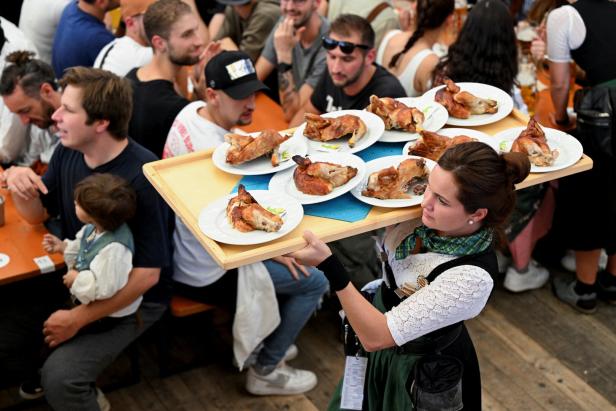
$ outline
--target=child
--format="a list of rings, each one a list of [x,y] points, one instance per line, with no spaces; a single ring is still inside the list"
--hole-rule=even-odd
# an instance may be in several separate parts
[[[110,298],[126,285],[132,266],[132,258],[134,249],[133,236],[126,222],[134,215],[136,207],[136,194],[133,188],[122,178],[109,174],[95,174],[84,179],[76,185],[74,195],[76,216],[85,225],[77,232],[75,240],[66,239],[63,241],[51,234],[45,234],[42,247],[49,253],[64,253],[64,258],[69,272],[63,276],[63,283],[69,288],[73,299],[84,305],[97,300]],[[114,318],[127,316],[136,313],[143,297],[139,297],[128,306],[84,328],[79,332],[96,332],[104,329],[113,322]],[[38,377],[21,384],[19,392],[21,397],[27,399],[40,398],[44,393]]]
[[[64,283],[70,290],[71,295],[84,305],[93,301],[110,298],[126,285],[132,266],[132,255],[134,250],[133,237],[126,221],[134,215],[136,206],[136,194],[133,188],[122,178],[109,174],[97,174],[88,177],[77,184],[74,194],[76,216],[85,225],[77,232],[75,240],[62,240],[50,234],[44,235],[43,246],[47,252],[63,252],[68,271],[63,278]],[[112,314],[111,317],[122,317],[135,313],[141,302],[141,297],[127,307]]]

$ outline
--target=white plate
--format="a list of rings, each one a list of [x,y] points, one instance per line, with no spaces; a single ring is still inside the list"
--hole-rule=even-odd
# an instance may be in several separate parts
[[[301,221],[303,217],[303,209],[301,205],[298,201],[286,195],[279,193],[275,193],[265,190],[247,190],[262,207],[284,208],[286,212],[282,217],[284,222],[280,230],[276,232],[267,232],[259,230],[244,233],[234,229],[227,219],[226,210],[229,200],[237,195],[237,193],[230,194],[219,199],[208,205],[201,211],[198,219],[198,223],[201,230],[205,235],[216,241],[227,244],[240,245],[247,245],[265,243],[282,237],[291,232]]]
[[[465,135],[476,139],[481,142],[485,143],[491,147],[496,151],[499,152],[498,140],[494,137],[482,132],[476,130],[463,128],[445,128],[438,131],[438,134],[448,137],[452,138],[459,135]],[[412,141],[406,144],[403,148],[402,153],[403,155],[407,155],[409,148],[416,143]]]
[[[477,126],[489,124],[496,122],[508,116],[512,110],[514,106],[513,100],[511,96],[499,88],[490,85],[479,83],[465,82],[455,83],[460,87],[461,91],[467,91],[478,97],[496,100],[498,103],[498,112],[493,114],[472,115],[467,119],[460,119],[449,116],[446,124],[457,126]],[[427,91],[422,97],[434,101],[437,90],[445,87],[445,84]]]
[[[367,111],[355,110],[342,110],[324,114],[321,117],[338,117],[346,114],[357,115],[365,124],[367,130],[363,137],[359,139],[353,148],[349,147],[347,143],[348,138],[337,139],[326,142],[313,141],[304,136],[304,130],[306,126],[305,122],[300,125],[296,130],[293,137],[298,137],[307,140],[310,154],[332,150],[322,149],[322,144],[339,144],[339,149],[335,152],[342,153],[356,153],[369,147],[380,139],[385,129],[383,121],[376,115]]]
[[[308,146],[304,138],[297,138],[294,136],[279,145],[279,152],[287,151],[289,154],[289,160],[285,161],[281,161],[277,167],[272,166],[270,158],[265,155],[251,161],[238,165],[232,165],[226,162],[226,156],[227,152],[230,147],[229,143],[225,142],[219,145],[214,151],[212,155],[213,164],[218,168],[230,174],[243,175],[259,175],[272,173],[292,167],[295,163],[290,159],[294,155],[305,155],[308,151]],[[260,134],[258,132],[249,134],[254,137]]]
[[[424,130],[435,132],[441,129],[446,123],[449,116],[445,107],[433,100],[427,100],[420,98],[415,98],[405,97],[395,99],[410,107],[415,107],[422,111],[427,118],[423,125]],[[389,130],[385,130],[379,141],[382,142],[399,142],[412,141],[419,138],[419,133],[412,133],[403,131]]]
[[[413,195],[408,199],[388,199],[386,200],[363,196],[361,193],[365,188],[370,174],[392,166],[397,167],[402,161],[411,158],[418,159],[422,157],[403,155],[396,156],[390,156],[378,158],[366,163],[366,175],[362,182],[351,191],[351,194],[361,201],[368,204],[381,207],[394,208],[407,207],[420,204],[423,200],[423,195],[417,196]],[[433,161],[428,159],[424,159],[429,170],[431,171],[437,164]]]
[[[562,169],[574,164],[583,156],[583,149],[581,143],[572,136],[559,130],[550,128],[542,127],[546,137],[548,145],[551,150],[557,149],[559,154],[552,166],[541,167],[531,164],[531,172],[538,173],[545,172],[549,172]],[[502,145],[502,151],[506,152],[510,151],[513,142],[526,127],[516,127],[501,132],[494,136],[499,145]]]
[[[356,176],[340,187],[336,187],[333,191],[326,195],[312,195],[303,193],[297,189],[293,179],[295,168],[282,171],[274,175],[270,181],[268,187],[270,191],[282,192],[296,199],[302,204],[311,204],[320,203],[340,196],[346,193],[362,182],[366,172],[366,164],[360,157],[347,153],[316,153],[308,156],[314,162],[329,162],[341,165],[354,167],[358,170]]]

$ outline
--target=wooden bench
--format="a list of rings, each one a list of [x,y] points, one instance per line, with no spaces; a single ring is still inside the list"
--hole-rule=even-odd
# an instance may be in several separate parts
[[[172,316],[180,318],[189,316],[210,311],[216,308],[216,306],[200,302],[178,295],[173,295],[170,302],[169,310]]]

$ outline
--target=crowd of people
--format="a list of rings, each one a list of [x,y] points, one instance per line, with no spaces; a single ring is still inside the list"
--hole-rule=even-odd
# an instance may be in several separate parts
[[[55,410],[108,410],[111,406],[96,384],[98,375],[127,347],[165,314],[171,292],[236,311],[244,270],[259,269],[271,284],[280,319],[238,366],[247,368],[246,390],[255,395],[301,394],[316,387],[317,374],[285,363],[299,353],[293,343],[328,289],[336,294],[346,314],[346,325],[361,344],[344,348],[367,361],[361,408],[410,409],[435,406],[417,376],[416,368],[463,367],[465,372],[455,378],[447,409],[482,409],[478,360],[464,321],[480,314],[501,271],[506,289],[516,293],[544,287],[550,272],[531,258],[536,242],[552,228],[575,255],[575,280],[553,282],[554,295],[580,312],[594,313],[598,297],[616,303],[616,194],[610,189],[616,177],[613,155],[596,144],[596,129],[577,127],[567,111],[572,60],[585,72],[585,86],[594,88],[616,78],[616,52],[608,39],[616,40],[609,21],[616,8],[611,0],[579,0],[573,3],[539,0],[509,5],[501,0],[479,0],[451,41],[456,19],[454,0],[339,1],[335,0],[23,0],[18,25],[0,16],[0,182],[11,194],[18,213],[30,224],[44,223],[50,232],[43,241],[46,251],[64,254],[67,270],[4,286],[0,290],[0,370],[0,385],[20,384],[22,398],[44,397]],[[321,114],[346,109],[365,109],[371,97],[417,97],[447,79],[493,85],[513,96],[519,109],[525,109],[517,84],[519,51],[515,31],[516,15],[528,12],[541,24],[532,47],[533,58],[549,62],[555,124],[575,135],[595,162],[593,171],[561,180],[558,189],[546,184],[516,192],[514,186],[529,174],[530,162],[520,154],[499,154],[480,142],[459,145],[446,151],[430,175],[420,220],[326,244],[309,231],[304,234],[307,246],[297,252],[231,271],[220,268],[179,217],[175,216],[142,173],[144,163],[219,146],[228,132],[252,122],[256,93],[265,92],[278,101],[290,127],[301,124],[306,113]],[[348,403],[340,385],[329,407],[341,410]],[[593,208],[583,222],[577,218],[580,210],[588,209],[591,195]],[[603,267],[598,269],[602,251],[608,255]],[[400,295],[401,286],[414,290]],[[581,186],[589,196],[577,195]]]

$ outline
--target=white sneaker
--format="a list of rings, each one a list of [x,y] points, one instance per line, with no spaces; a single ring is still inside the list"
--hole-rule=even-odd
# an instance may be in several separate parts
[[[561,265],[567,270],[572,272],[576,272],[576,265],[575,252],[572,250],[567,250],[566,254],[561,260]],[[601,252],[598,265],[600,270],[603,270],[607,267],[608,257],[605,249],[602,249]]]
[[[313,372],[294,368],[283,363],[268,375],[258,375],[253,368],[249,368],[247,375],[246,387],[247,391],[254,395],[290,395],[299,394],[312,390],[317,384],[317,377]]]
[[[110,403],[102,391],[98,388],[97,389],[97,402],[101,411],[110,411],[111,407]]]
[[[294,359],[298,356],[298,349],[295,344],[291,344],[286,351],[284,356],[282,360],[283,362],[290,361]],[[260,345],[246,360],[243,368],[247,368],[252,366],[256,363],[259,351],[263,347]],[[240,368],[234,355],[232,359],[232,365],[236,368]]]
[[[508,290],[512,292],[520,292],[540,288],[549,280],[549,271],[544,267],[540,265],[532,259],[526,273],[520,273],[511,265],[507,270],[503,285]]]
[[[298,356],[298,348],[295,344],[291,344],[286,351],[283,360],[285,362],[290,361],[294,359]]]

